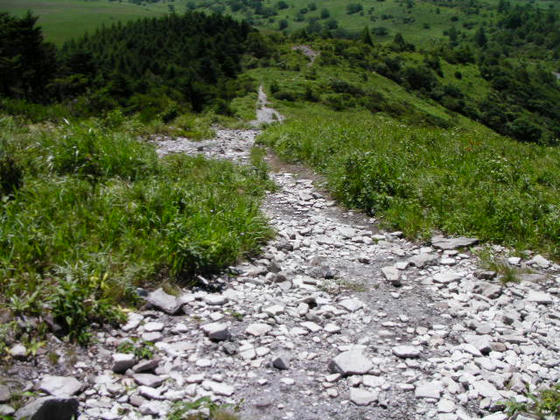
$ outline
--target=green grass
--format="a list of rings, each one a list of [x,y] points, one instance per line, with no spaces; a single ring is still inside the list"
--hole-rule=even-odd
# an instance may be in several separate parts
[[[51,315],[74,338],[87,342],[87,326],[94,322],[118,321],[121,317],[116,305],[134,303],[136,299],[135,286],[151,287],[168,280],[186,284],[197,274],[210,275],[234,263],[243,256],[256,253],[270,232],[259,210],[259,201],[267,185],[258,174],[264,169],[241,168],[229,163],[177,155],[158,160],[153,146],[138,141],[133,126],[125,123],[119,126],[96,120],[52,126],[24,126],[8,116],[0,119],[0,161],[10,160],[20,173],[19,182],[13,182],[14,188],[5,190],[0,205],[0,304],[18,313]],[[7,179],[5,170],[1,179]]]
[[[402,230],[410,237],[428,237],[435,228],[449,234],[474,235],[485,241],[502,243],[521,249],[530,248],[559,258],[560,251],[560,151],[554,148],[523,144],[494,134],[489,130],[477,125],[447,129],[410,125],[381,114],[373,115],[366,111],[336,112],[319,105],[306,104],[300,108],[293,107],[286,123],[269,127],[260,138],[261,142],[270,145],[285,159],[302,161],[326,175],[330,189],[338,200],[350,207],[359,208],[382,217],[387,225]]]
[[[222,11],[239,19],[248,19],[258,28],[266,30],[277,30],[280,20],[288,20],[288,26],[286,30],[290,32],[307,27],[310,19],[316,19],[324,28],[330,19],[336,19],[338,27],[350,32],[360,32],[367,26],[372,30],[382,27],[387,28],[387,35],[377,36],[373,33],[373,39],[377,42],[390,40],[397,33],[402,33],[407,40],[423,47],[430,47],[435,42],[445,37],[443,32],[454,26],[468,36],[472,35],[480,23],[492,24],[496,18],[495,9],[499,0],[491,0],[479,3],[480,9],[478,14],[473,13],[466,2],[459,2],[453,5],[445,5],[429,2],[414,1],[412,9],[407,6],[407,2],[400,0],[375,1],[371,0],[358,0],[350,2],[343,0],[331,0],[321,3],[308,0],[285,0],[290,8],[277,11],[277,15],[267,18],[255,14],[253,9],[234,11],[222,0],[194,0],[195,9],[207,12]],[[43,28],[47,39],[59,45],[68,40],[80,36],[86,31],[91,33],[99,26],[146,17],[161,16],[169,12],[169,4],[173,5],[178,13],[184,13],[188,0],[176,0],[171,3],[165,1],[135,5],[126,1],[121,2],[105,0],[88,1],[82,0],[0,0],[0,11],[5,11],[20,15],[29,10],[40,17],[39,23]],[[525,0],[517,0],[512,3],[523,5],[529,3],[543,9],[548,9],[550,5],[557,7],[553,0],[538,0],[532,3]],[[309,8],[309,3],[316,3],[317,9],[304,14],[304,21],[298,22],[294,19],[301,9]],[[363,5],[363,12],[348,15],[347,10],[348,3],[357,3]],[[278,2],[274,0],[264,0],[263,7],[274,8]],[[331,17],[321,20],[321,12],[327,8]]]
[[[512,417],[517,414],[530,413],[538,419],[560,418],[560,383],[557,384],[549,388],[542,389],[534,393],[527,392],[527,396],[531,401],[528,403],[519,403],[512,401],[507,403],[507,414]]]
[[[120,2],[111,2],[107,0],[88,1],[80,0],[0,0],[0,11],[6,11],[18,15],[23,15],[29,10],[39,17],[39,24],[43,29],[47,40],[59,45],[68,40],[79,36],[86,32],[93,33],[96,28],[104,25],[108,26],[119,21],[125,21],[147,17],[161,16],[169,12],[167,3],[160,2],[141,6],[130,3],[126,1]],[[185,11],[185,1],[178,0],[173,3],[178,11]]]

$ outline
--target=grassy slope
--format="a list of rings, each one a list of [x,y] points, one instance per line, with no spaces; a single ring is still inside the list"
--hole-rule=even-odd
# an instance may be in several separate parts
[[[263,176],[262,165],[254,168],[239,168],[227,162],[210,161],[180,155],[158,160],[152,146],[135,140],[145,127],[114,114],[105,121],[90,121],[57,126],[23,126],[11,117],[0,117],[0,170],[14,174],[8,162],[11,158],[23,172],[23,184],[10,200],[5,194],[0,203],[0,307],[19,313],[51,315],[75,338],[83,342],[87,340],[86,328],[93,320],[106,321],[116,319],[115,304],[135,302],[135,286],[153,287],[164,281],[189,281],[197,274],[211,274],[234,263],[242,256],[256,252],[270,233],[259,209],[259,200],[268,184],[256,174]],[[3,339],[0,333],[0,354]]]
[[[374,91],[390,93],[409,107],[445,119],[454,124],[452,129],[444,129],[407,123],[403,118],[395,119],[382,114],[373,114],[358,107],[353,110],[338,112],[316,103],[277,101],[276,105],[289,117],[286,123],[269,128],[260,140],[274,147],[284,158],[303,161],[326,175],[330,187],[336,197],[348,206],[360,208],[381,216],[388,225],[403,230],[410,236],[429,236],[435,228],[447,233],[475,235],[483,239],[507,244],[521,249],[530,248],[558,257],[560,253],[560,153],[558,149],[520,143],[498,135],[487,128],[462,117],[451,115],[438,105],[424,101],[380,76],[371,76],[366,83]],[[351,80],[360,76],[339,65],[336,70],[315,64],[315,80],[306,79],[305,74],[312,71],[304,66],[302,70],[256,69],[253,74],[267,83],[274,81],[281,87],[316,83],[319,88],[329,76]]]

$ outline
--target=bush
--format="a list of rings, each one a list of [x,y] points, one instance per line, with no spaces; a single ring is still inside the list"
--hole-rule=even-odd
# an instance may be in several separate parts
[[[355,3],[351,3],[346,6],[346,11],[349,15],[361,12],[363,10],[363,6],[361,4]]]

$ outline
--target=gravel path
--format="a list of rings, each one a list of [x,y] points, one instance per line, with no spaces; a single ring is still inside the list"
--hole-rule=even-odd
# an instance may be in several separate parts
[[[503,401],[515,398],[523,402],[525,386],[536,388],[558,382],[560,375],[560,267],[539,256],[509,259],[509,264],[532,271],[522,275],[523,281],[503,286],[492,272],[481,271],[467,247],[475,245],[469,238],[454,239],[434,238],[429,246],[404,240],[399,232],[380,231],[374,219],[340,209],[315,184],[304,169],[289,172],[282,166],[270,175],[280,188],[267,196],[262,208],[279,235],[265,247],[261,258],[235,266],[236,278],[222,278],[228,287],[218,293],[186,291],[178,298],[159,290],[148,295],[151,308],[129,316],[129,322],[119,330],[98,333],[98,344],[77,356],[73,364],[45,386],[46,364],[39,364],[35,373],[36,386],[51,394],[75,376],[82,386],[75,391],[80,402],[80,419],[165,418],[174,402],[208,396],[220,403],[239,404],[241,419],[468,419],[473,418],[504,419]],[[182,152],[246,163],[258,130],[218,130],[216,139],[200,142],[159,139],[159,154]],[[156,356],[148,363],[115,352],[118,344],[129,337],[155,342]],[[495,246],[494,251],[507,257],[506,250]]]

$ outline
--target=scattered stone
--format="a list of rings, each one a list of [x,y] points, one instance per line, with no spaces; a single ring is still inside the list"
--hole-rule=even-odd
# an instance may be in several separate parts
[[[438,255],[434,254],[425,253],[421,253],[410,258],[409,260],[409,264],[418,268],[422,268],[436,264],[438,261]]]
[[[530,302],[547,305],[552,304],[553,300],[552,295],[549,294],[544,292],[537,291],[531,290],[527,296],[527,300]]]
[[[217,395],[230,397],[235,392],[235,388],[233,386],[218,382],[209,380],[202,381],[202,387],[212,392]]]
[[[476,245],[480,241],[476,238],[461,237],[451,238],[446,238],[442,236],[434,236],[432,239],[432,246],[439,249],[446,250],[451,250],[455,249],[468,247]]]
[[[11,397],[11,393],[10,389],[6,386],[0,384],[0,403],[4,403],[10,401]]]
[[[396,267],[392,266],[386,266],[388,267],[383,267],[381,270],[387,281],[391,283],[392,285],[397,287],[402,285],[401,284],[400,277],[400,273],[398,269]]]
[[[487,270],[478,270],[475,272],[475,276],[479,279],[484,280],[491,280],[495,278],[496,278],[497,274],[495,271]]]
[[[285,307],[281,305],[273,305],[269,307],[268,307],[263,310],[263,312],[271,316],[277,316],[283,314],[285,310]]]
[[[231,339],[231,334],[226,323],[220,323],[216,322],[216,323],[207,324],[201,327],[201,328],[208,338],[213,341],[225,341]]]
[[[228,298],[222,295],[210,294],[204,298],[205,303],[208,305],[215,306],[219,306],[223,305],[228,302]]]
[[[13,346],[9,349],[9,354],[14,358],[19,360],[23,360],[27,358],[27,350],[25,346],[21,344],[18,343]]]
[[[138,385],[142,385],[154,388],[158,387],[164,382],[164,378],[159,376],[147,373],[137,373],[132,376],[134,380]]]
[[[448,399],[443,398],[439,401],[437,405],[437,409],[439,413],[452,413],[456,410],[456,406],[454,402]]]
[[[364,306],[363,302],[357,299],[345,299],[339,302],[340,307],[341,306],[345,309],[350,312],[355,312],[360,309],[364,307]]]
[[[161,360],[157,359],[152,359],[150,360],[142,360],[132,367],[133,372],[138,373],[152,372],[153,371],[157,368]]]
[[[550,267],[550,261],[545,258],[539,254],[540,255],[537,255],[527,262],[528,265],[535,265],[541,268],[546,269]]]
[[[251,324],[246,328],[245,332],[250,335],[256,336],[257,337],[265,335],[269,333],[272,329],[270,325],[262,323],[253,323],[255,324]]]
[[[421,353],[421,347],[408,345],[401,345],[393,347],[392,351],[397,357],[405,359],[408,358],[414,358],[418,357]]]
[[[76,398],[48,397],[43,397],[34,400],[21,408],[15,413],[16,420],[71,420],[78,417],[78,409],[79,403]]]
[[[332,359],[329,365],[331,372],[335,373],[339,373],[345,376],[353,375],[357,374],[360,375],[368,373],[373,367],[372,362],[359,350],[351,350],[342,353]]]
[[[5,404],[0,404],[0,416],[12,416],[15,412],[15,409],[9,405]],[[10,417],[10,418],[11,419],[13,417]]]
[[[433,382],[425,382],[417,384],[415,390],[415,398],[428,398],[439,399],[442,391],[442,383],[435,381]]]
[[[58,397],[66,397],[71,396],[79,392],[82,387],[82,383],[73,377],[56,376],[46,375],[41,381],[39,385],[39,389],[53,396]]]
[[[359,388],[350,388],[350,400],[355,404],[359,406],[366,406],[378,400],[379,393],[375,391],[370,391]]]
[[[288,370],[290,367],[290,356],[287,354],[283,353],[278,355],[273,359],[272,363],[273,367],[274,367],[280,370]]]
[[[449,271],[448,272],[444,272],[438,273],[433,276],[433,280],[435,283],[444,284],[448,284],[457,281],[461,280],[463,278],[463,274],[461,273]]]
[[[178,313],[182,306],[182,302],[174,296],[168,294],[161,288],[149,293],[146,299],[149,304],[156,308],[161,310],[170,315],[174,315]]]
[[[127,323],[120,328],[124,331],[128,332],[137,328],[140,324],[144,318],[142,315],[133,312],[129,312],[127,318]]]
[[[136,358],[134,354],[116,353],[112,357],[113,361],[113,365],[112,370],[116,373],[123,373],[127,370],[133,367],[136,363]]]

